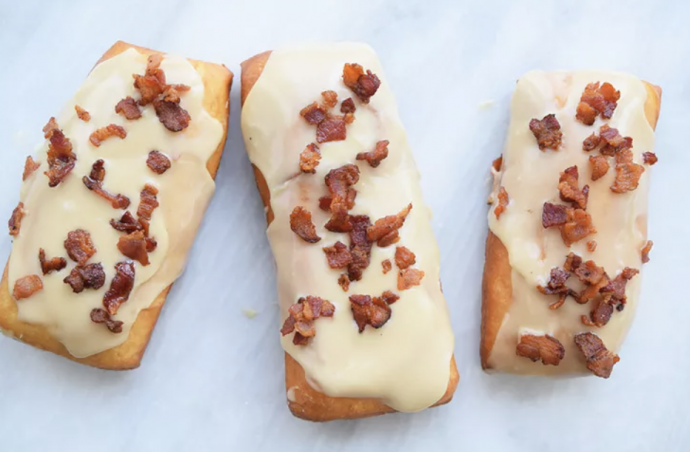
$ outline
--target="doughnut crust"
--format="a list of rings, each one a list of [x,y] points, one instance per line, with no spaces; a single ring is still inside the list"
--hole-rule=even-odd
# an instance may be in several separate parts
[[[127,370],[137,368],[140,364],[163,305],[171,286],[169,286],[154,299],[149,307],[140,312],[126,341],[119,346],[85,358],[74,358],[60,342],[51,336],[47,329],[40,325],[27,323],[17,320],[17,306],[9,291],[8,282],[8,266],[7,264],[0,285],[0,330],[7,335],[43,350],[49,351],[85,365],[112,370]],[[215,178],[223,151],[227,132],[229,109],[229,92],[233,75],[225,66],[193,60],[189,60],[201,77],[205,87],[203,105],[207,112],[222,124],[224,132],[223,137],[217,148],[207,162],[207,168],[211,176]],[[160,52],[118,41],[100,58],[97,64],[132,48],[145,55],[160,54]]]

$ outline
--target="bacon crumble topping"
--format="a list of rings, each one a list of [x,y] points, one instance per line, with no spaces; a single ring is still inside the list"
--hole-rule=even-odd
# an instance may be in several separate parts
[[[318,124],[316,133],[317,141],[318,143],[322,143],[334,141],[341,141],[346,139],[346,124],[347,124],[343,118],[333,116],[329,116]]]
[[[565,224],[561,228],[561,235],[565,245],[569,247],[574,243],[592,234],[596,233],[596,230],[592,223],[591,215],[582,209],[567,209],[566,212],[567,219]]]
[[[363,103],[368,104],[371,98],[377,91],[381,83],[378,77],[369,70],[364,73],[364,70],[361,65],[357,64],[345,63],[343,70],[343,79],[344,83]]]
[[[312,174],[316,173],[316,167],[320,164],[321,154],[319,148],[316,144],[312,143],[307,145],[300,155],[300,162],[299,164],[301,173],[307,173]]]
[[[653,241],[649,240],[645,243],[645,244],[641,251],[641,257],[642,263],[646,263],[650,261],[649,254],[651,250],[653,245]]]
[[[110,287],[103,297],[103,304],[105,308],[110,315],[115,315],[123,303],[127,301],[134,285],[135,273],[135,267],[132,261],[120,262],[115,265],[116,274],[111,281]]]
[[[403,270],[415,264],[416,260],[415,254],[407,248],[403,246],[397,246],[395,253],[395,260],[396,264],[399,269]]]
[[[85,289],[92,289],[96,290],[101,288],[105,283],[105,279],[106,277],[101,263],[94,263],[83,266],[79,265],[75,266],[68,276],[62,281],[71,287],[74,293],[80,293]]]
[[[40,167],[40,163],[34,161],[32,157],[28,156],[26,159],[23,173],[22,180],[24,181],[29,177]]]
[[[609,188],[615,193],[623,193],[634,190],[637,188],[642,174],[645,170],[643,166],[635,163],[622,161],[624,162],[617,163],[615,167],[616,174],[614,184]]]
[[[91,116],[88,111],[77,105],[75,105],[75,110],[77,115],[82,121],[86,122],[90,121],[91,117]]]
[[[587,242],[587,248],[589,252],[593,252],[596,250],[597,246],[597,242],[595,240],[591,240]]]
[[[90,233],[82,229],[77,229],[68,233],[67,238],[64,242],[64,246],[70,259],[83,266],[97,251],[91,239]]]
[[[596,335],[590,332],[585,332],[575,335],[574,340],[575,344],[583,355],[586,361],[587,369],[593,372],[596,376],[608,379],[612,371],[613,367],[620,359],[616,354],[609,351],[606,347],[601,339]]]
[[[377,329],[382,327],[390,319],[392,311],[388,304],[383,297],[372,297],[368,295],[351,295],[349,298],[354,319],[358,327],[359,332],[362,333],[367,325]]]
[[[497,220],[499,220],[501,216],[506,209],[509,203],[509,199],[508,194],[504,187],[500,186],[498,194],[498,204],[494,210],[495,215]]]
[[[115,107],[115,112],[123,116],[128,120],[135,120],[141,118],[142,114],[140,109],[136,101],[132,97],[128,96],[118,102]]]
[[[337,99],[338,101],[337,93],[331,90],[328,90],[321,93],[321,94],[324,100],[324,104],[329,110],[337,105]]]
[[[610,166],[606,157],[599,155],[598,156],[590,155],[589,157],[589,161],[592,169],[592,173],[591,177],[593,181],[595,181],[603,177],[609,170]]]
[[[15,282],[13,290],[13,297],[17,300],[25,299],[30,297],[37,292],[43,289],[43,284],[41,278],[37,275],[31,275],[20,278]]]
[[[315,226],[312,220],[311,214],[308,210],[301,206],[295,207],[290,215],[290,229],[303,240],[309,243],[316,243],[322,239],[317,235]]]
[[[545,228],[556,226],[560,226],[564,225],[567,221],[567,211],[572,208],[562,205],[553,204],[546,201],[543,206],[542,221],[542,226]]]
[[[572,166],[560,173],[558,188],[560,195],[560,199],[565,202],[569,202],[576,208],[586,210],[589,190],[589,186],[585,185],[580,191],[578,182],[579,178],[579,174],[577,166]]]
[[[352,256],[348,248],[349,247],[338,240],[333,246],[329,247],[324,247],[323,250],[326,255],[329,267],[333,269],[337,269],[346,268],[352,261]]]
[[[407,290],[414,286],[420,285],[421,281],[425,275],[425,272],[417,269],[411,268],[407,268],[399,271],[398,278],[397,286],[398,290]]]
[[[46,259],[46,255],[44,249],[40,247],[39,252],[39,260],[43,275],[46,275],[54,271],[58,271],[58,272],[66,267],[67,263],[65,259],[61,257],[56,257],[49,260]]]
[[[382,261],[383,274],[387,274],[392,268],[392,264],[390,260],[391,259],[386,259]]]
[[[104,166],[104,161],[99,159],[92,166],[91,174],[82,178],[84,185],[99,196],[110,202],[113,208],[118,209],[125,209],[130,206],[130,201],[128,197],[120,194],[114,195],[107,191],[102,187],[106,172]]]
[[[110,225],[118,231],[129,233],[134,232],[139,230],[143,230],[143,226],[139,223],[129,211],[126,211],[123,215],[120,220],[110,219]]]
[[[118,249],[124,256],[137,261],[144,266],[150,265],[149,263],[146,238],[142,230],[139,230],[120,237],[117,244]]]
[[[341,104],[340,111],[344,114],[352,114],[356,112],[356,107],[352,98],[351,97],[349,98],[344,100]]]
[[[123,321],[113,320],[110,314],[105,310],[101,308],[95,308],[90,312],[90,317],[93,322],[99,324],[105,324],[109,331],[118,334],[122,332]]]
[[[17,206],[13,211],[11,217],[8,222],[9,235],[15,237],[19,234],[21,227],[22,220],[25,214],[24,205],[22,202],[19,202]]]
[[[326,109],[318,104],[317,102],[313,102],[313,103],[305,107],[300,111],[300,115],[311,125],[317,125],[326,119],[328,113]]]
[[[565,350],[562,344],[555,338],[547,334],[543,335],[523,334],[516,348],[516,355],[527,358],[534,362],[541,360],[543,365],[551,365],[558,366],[560,362],[565,356]]]
[[[171,162],[169,158],[164,154],[156,150],[154,150],[149,153],[147,160],[147,166],[155,173],[160,175],[165,173],[171,166]]]
[[[348,276],[350,281],[357,281],[361,280],[364,270],[370,265],[370,258],[373,242],[368,239],[367,235],[367,231],[371,224],[370,218],[365,215],[349,216],[352,227],[349,233],[350,239],[350,252],[352,257],[352,261],[348,266]]]
[[[364,152],[358,153],[355,160],[366,160],[373,169],[379,166],[382,160],[384,160],[388,155],[388,147],[389,141],[387,140],[377,141],[374,151]]]
[[[546,286],[537,285],[537,289],[544,295],[558,295],[558,299],[549,305],[549,309],[554,310],[560,308],[565,302],[567,296],[572,296],[577,302],[578,297],[576,292],[566,286],[565,283],[570,276],[569,271],[556,267],[551,270],[549,280]]]
[[[157,196],[158,192],[157,188],[147,183],[140,194],[140,202],[137,211],[138,222],[143,226],[144,235],[148,238],[149,226],[153,211],[159,206],[159,202],[157,200]]]
[[[549,148],[557,151],[561,143],[562,134],[560,125],[554,114],[547,114],[542,120],[532,119],[529,124],[529,127],[537,140],[539,148],[542,151]]]
[[[367,228],[367,239],[372,242],[376,242],[379,247],[386,247],[399,241],[399,230],[403,225],[412,207],[411,203],[407,206],[396,215],[390,215],[377,220],[373,225]]]
[[[122,139],[126,138],[127,134],[125,129],[118,125],[114,124],[110,124],[106,126],[96,130],[90,135],[89,140],[94,146],[99,147],[103,141],[111,137],[116,136]]]
[[[583,151],[589,152],[597,148],[599,145],[601,141],[601,137],[594,132],[592,134],[583,141]]]
[[[60,184],[65,177],[74,169],[77,158],[70,141],[58,127],[54,117],[51,117],[49,121],[43,129],[45,138],[49,139],[49,147],[47,153],[48,170],[44,173],[49,179],[49,187],[55,187]]]
[[[658,158],[655,153],[651,152],[644,152],[643,155],[643,162],[651,166],[658,162]]]
[[[188,127],[191,120],[191,118],[188,112],[180,106],[180,100],[177,96],[177,102],[163,99],[158,99],[154,101],[153,105],[160,122],[169,130],[173,132],[179,132]]]
[[[338,280],[338,283],[343,290],[343,291],[347,292],[349,289],[350,280],[347,274],[341,274]]]
[[[595,83],[589,83],[586,87],[581,97],[580,102],[577,107],[576,118],[586,125],[593,125],[596,117],[600,115],[604,119],[610,119],[614,111],[617,106],[617,102],[620,98],[620,91],[617,91],[610,83],[606,82],[600,85],[600,81]]]
[[[289,314],[284,323],[281,329],[281,334],[284,336],[294,331],[293,344],[303,346],[308,344],[309,338],[316,336],[316,331],[314,325],[314,321],[321,317],[333,317],[335,310],[335,306],[327,300],[314,296],[306,296],[298,299],[297,303],[293,304],[288,310]]]
[[[325,183],[331,194],[331,202],[329,208],[332,215],[330,219],[324,227],[331,232],[349,232],[352,228],[351,218],[347,212],[353,208],[356,195],[356,190],[351,187],[359,181],[359,169],[356,165],[348,164],[339,168],[331,170],[325,177]]]
[[[625,293],[627,282],[640,272],[639,270],[627,267],[625,267],[622,272],[618,275],[606,285],[600,289],[600,293],[605,296],[611,295],[610,303],[624,305],[627,301],[627,297]]]

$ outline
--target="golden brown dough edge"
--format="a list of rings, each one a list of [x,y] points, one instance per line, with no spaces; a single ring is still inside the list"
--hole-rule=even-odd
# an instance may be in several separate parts
[[[166,297],[172,285],[163,290],[147,309],[143,309],[139,314],[126,341],[122,344],[116,347],[86,358],[74,358],[60,342],[53,338],[45,328],[39,325],[25,323],[17,320],[17,307],[9,292],[8,281],[8,266],[6,266],[0,287],[0,328],[4,333],[40,349],[46,350],[83,364],[104,369],[117,370],[128,370],[139,366]],[[224,130],[223,137],[215,151],[209,159],[207,165],[209,173],[215,179],[227,135],[229,108],[229,92],[233,75],[225,66],[193,60],[189,60],[200,75],[205,85],[204,107],[210,115],[221,122]],[[161,53],[153,50],[118,41],[101,57],[97,64],[121,53],[132,47],[146,55]]]
[[[364,418],[396,411],[375,398],[342,398],[330,397],[313,389],[307,382],[303,368],[289,354],[285,352],[286,389],[291,392],[292,400],[288,400],[289,409],[296,417],[310,421],[321,422],[336,420]],[[242,63],[241,86],[241,101],[243,105],[247,96],[260,76],[269,57],[271,52],[267,51],[251,58]],[[272,223],[274,216],[270,204],[270,192],[264,177],[257,167],[253,166],[256,182],[263,202],[267,210],[267,223]],[[450,365],[450,374],[449,383],[445,394],[434,406],[442,405],[451,401],[459,381],[459,376],[453,356]]]
[[[486,242],[485,255],[485,264],[482,285],[482,311],[480,353],[482,368],[486,370],[490,369],[488,360],[504,318],[510,307],[512,299],[512,271],[509,261],[508,251],[499,238],[489,231]],[[659,117],[662,91],[660,87],[644,82],[648,96],[644,108],[647,119],[651,127],[655,129]]]

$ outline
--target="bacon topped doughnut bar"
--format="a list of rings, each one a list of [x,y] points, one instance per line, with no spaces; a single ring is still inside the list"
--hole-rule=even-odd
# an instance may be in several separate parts
[[[183,271],[184,263],[214,189],[214,178],[221,158],[227,130],[229,90],[233,75],[224,66],[189,60],[118,42],[104,55],[58,117],[51,118],[43,130],[46,141],[37,155],[27,158],[19,203],[9,222],[9,232],[14,238],[13,249],[0,286],[0,329],[9,336],[87,365],[108,369],[131,369],[139,365],[171,284]]]
[[[282,315],[282,344],[286,352],[286,382],[289,407],[295,416],[314,421],[360,418],[395,411],[415,411],[450,401],[459,379],[453,359],[453,336],[439,280],[439,252],[418,182],[418,174],[392,94],[373,49],[363,44],[343,43],[292,48],[258,55],[242,64],[242,130],[259,189],[267,209],[268,235],[277,264],[279,297]]]
[[[619,359],[617,354],[632,321],[640,289],[640,267],[647,261],[652,242],[647,240],[647,203],[650,168],[657,160],[654,152],[654,132],[660,109],[661,90],[630,75],[605,72],[546,72],[534,71],[519,79],[512,101],[510,125],[503,155],[493,165],[494,187],[491,200],[483,286],[481,357],[483,367],[487,370],[523,374],[588,374],[608,378]]]

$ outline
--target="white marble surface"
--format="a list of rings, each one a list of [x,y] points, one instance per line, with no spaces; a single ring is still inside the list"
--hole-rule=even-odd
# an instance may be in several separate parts
[[[689,302],[683,285],[690,273],[687,197],[685,193],[690,157],[687,147],[690,97],[690,4],[682,1],[458,1],[404,0],[184,2],[180,1],[57,2],[0,0],[0,94],[3,102],[0,111],[0,211],[8,217],[16,203],[24,158],[41,140],[41,128],[72,94],[99,56],[117,39],[227,65],[239,76],[239,63],[255,53],[289,43],[313,40],[363,40],[377,49],[395,92],[423,178],[424,195],[435,211],[434,226],[442,248],[442,280],[451,309],[461,381],[452,404],[413,415],[397,414],[366,420],[318,425],[294,419],[286,408],[272,257],[264,233],[263,211],[242,143],[239,125],[239,82],[233,86],[230,134],[218,178],[218,189],[183,276],[173,288],[140,370],[118,373],[89,369],[4,338],[0,342],[0,450],[13,452],[45,450],[92,451],[340,450],[589,451],[690,451],[690,353]],[[651,263],[645,267],[642,301],[636,320],[611,379],[552,380],[486,375],[481,371],[478,358],[480,293],[489,163],[500,152],[507,123],[509,98],[516,78],[532,68],[553,69],[599,68],[629,71],[664,87],[664,96],[657,138],[658,165],[653,168],[650,235],[655,242]],[[0,240],[0,260],[10,253],[9,237]],[[243,308],[255,309],[259,315],[250,321],[242,313]],[[477,108],[485,100],[496,101],[490,109]]]

